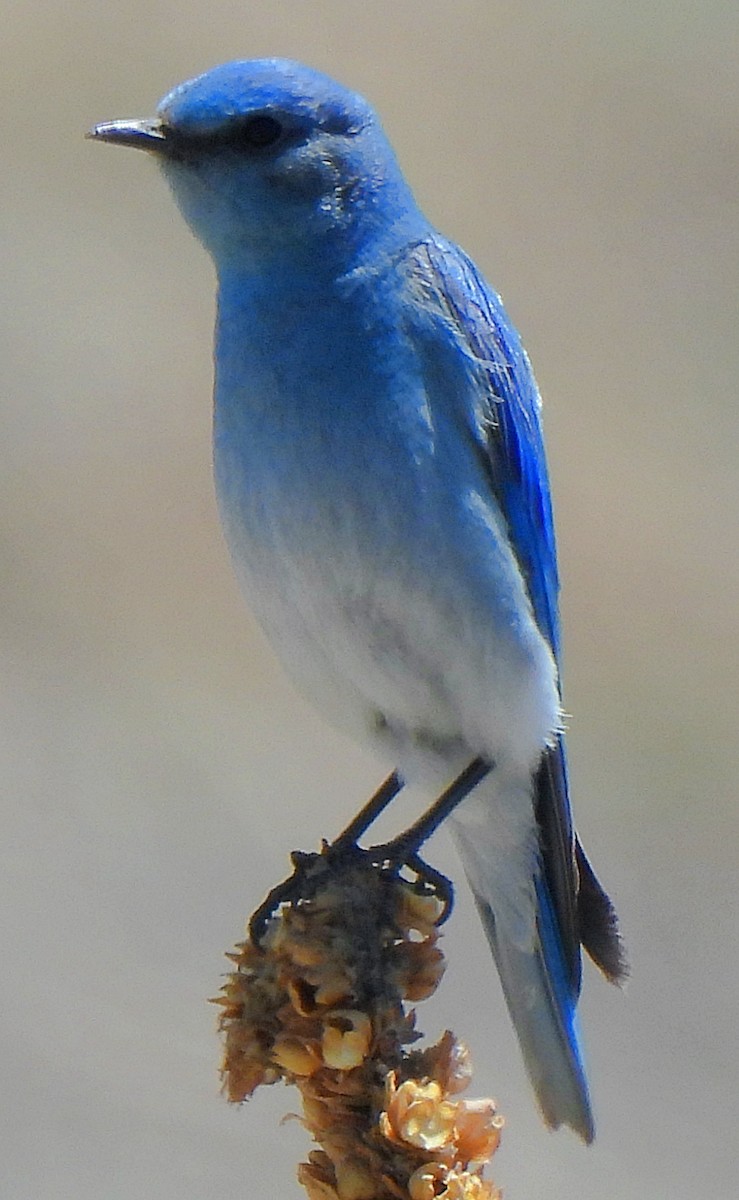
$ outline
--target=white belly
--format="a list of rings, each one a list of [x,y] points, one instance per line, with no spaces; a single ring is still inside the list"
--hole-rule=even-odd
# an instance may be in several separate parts
[[[251,606],[284,667],[299,688],[336,725],[399,767],[420,756],[453,765],[479,753],[520,773],[529,774],[560,721],[556,669],[548,647],[533,624],[513,634],[468,604],[462,579],[458,590],[440,585],[444,577],[442,548],[437,573],[421,577],[400,560],[389,559],[384,570],[367,566],[357,545],[342,548],[336,539],[315,537],[302,549],[256,544],[233,511],[221,513],[237,573]]]

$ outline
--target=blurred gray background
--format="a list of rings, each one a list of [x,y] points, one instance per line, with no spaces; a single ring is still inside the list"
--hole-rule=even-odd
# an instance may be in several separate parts
[[[278,1125],[297,1098],[276,1088],[233,1110],[219,1096],[212,996],[246,915],[286,867],[287,852],[335,833],[379,778],[380,768],[336,735],[289,689],[236,591],[215,516],[209,460],[213,278],[209,262],[184,227],[151,160],[82,140],[94,120],[147,114],[170,86],[227,58],[284,53],[327,71],[373,99],[423,205],[436,223],[475,255],[521,327],[542,387],[560,540],[574,799],[582,835],[621,912],[634,974],[624,995],[587,970],[581,1009],[600,1135],[592,1149],[540,1127],[481,934],[464,890],[444,941],[451,965],[440,994],[421,1011],[421,1026],[435,1035],[449,1024],[473,1046],[476,1094],[494,1093],[509,1123],[494,1171],[509,1200],[735,1197],[737,1057],[737,425],[739,235],[737,97],[739,17],[734,0],[654,0],[306,1],[66,2],[7,5],[3,21],[2,388],[2,895],[0,1196],[9,1200],[199,1200],[219,1196],[299,1197],[293,1171],[308,1142],[299,1124]],[[460,877],[444,833],[433,845],[433,861]]]

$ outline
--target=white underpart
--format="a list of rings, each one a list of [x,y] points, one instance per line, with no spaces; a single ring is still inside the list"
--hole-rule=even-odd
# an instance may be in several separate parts
[[[222,518],[240,580],[250,603],[281,660],[300,690],[326,714],[330,721],[373,750],[408,781],[422,784],[432,797],[477,755],[488,757],[496,767],[459,808],[452,823],[472,887],[490,905],[507,936],[522,948],[534,939],[533,875],[536,869],[536,835],[532,803],[532,775],[541,753],[561,721],[555,668],[550,650],[534,625],[518,638],[464,619],[464,607],[451,613],[431,597],[407,594],[390,572],[381,584],[363,578],[361,556],[339,558],[329,544],[300,555],[257,549],[228,505],[222,504]]]

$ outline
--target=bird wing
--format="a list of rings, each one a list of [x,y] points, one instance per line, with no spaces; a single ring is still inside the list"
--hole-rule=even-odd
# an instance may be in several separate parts
[[[470,259],[450,243],[434,235],[413,246],[408,264],[413,282],[451,327],[455,342],[474,363],[476,374],[484,379],[472,433],[492,493],[507,522],[510,541],[528,590],[535,621],[559,661],[560,645],[556,544],[540,416],[541,400],[528,358],[498,295],[485,282]],[[536,775],[536,813],[540,830],[542,870],[552,901],[573,998],[577,996],[580,983],[580,939],[577,909],[578,879],[564,744],[560,735],[544,755]]]
[[[463,346],[485,375],[487,384],[479,416],[479,445],[485,456],[489,483],[508,524],[511,542],[527,586],[537,624],[559,658],[558,578],[555,536],[540,415],[541,400],[528,358],[498,295],[485,282],[470,259],[458,248],[439,238],[425,240],[413,248],[412,267],[422,273],[425,283],[433,288]]]
[[[510,541],[528,591],[536,622],[560,666],[559,584],[554,527],[541,421],[541,399],[528,357],[500,299],[462,250],[435,234],[412,246],[407,261],[413,285],[450,327],[453,347],[466,353],[482,383],[477,392],[471,430],[492,494],[507,522]],[[629,974],[614,907],[596,877],[573,829],[564,738],[560,734],[542,756],[535,779],[535,805],[540,837],[542,882],[549,894],[545,901],[553,910],[573,1001],[580,991],[580,944],[610,981],[619,983]]]

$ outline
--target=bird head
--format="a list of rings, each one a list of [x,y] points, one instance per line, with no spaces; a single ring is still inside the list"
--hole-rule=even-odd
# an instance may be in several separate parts
[[[360,264],[364,254],[376,254],[378,241],[391,245],[406,241],[422,220],[373,109],[363,99],[322,74],[286,59],[229,62],[178,86],[162,100],[153,119],[113,121],[96,126],[90,136],[103,141],[142,148],[152,153],[161,165],[186,220],[220,266],[241,261],[246,269],[267,268],[281,258],[350,269]]]

